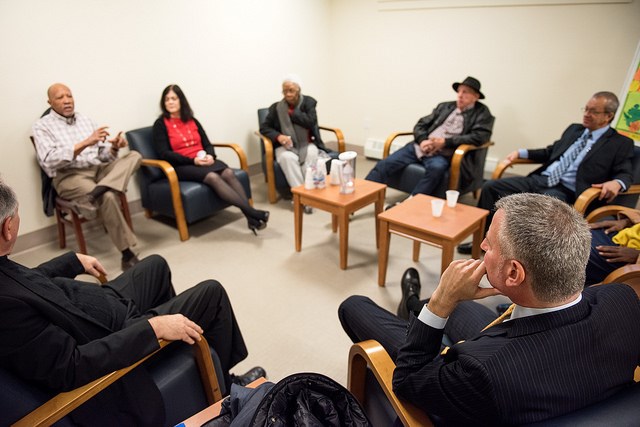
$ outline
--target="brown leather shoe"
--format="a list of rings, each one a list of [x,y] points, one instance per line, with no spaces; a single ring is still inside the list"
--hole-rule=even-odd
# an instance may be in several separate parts
[[[127,260],[122,260],[121,263],[121,268],[123,272],[127,270],[135,265],[140,262],[139,258],[138,257],[134,255],[133,257]]]

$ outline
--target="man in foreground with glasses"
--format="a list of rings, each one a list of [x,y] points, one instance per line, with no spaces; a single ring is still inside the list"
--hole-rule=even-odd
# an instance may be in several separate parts
[[[571,204],[575,202],[578,195],[588,188],[595,187],[602,189],[598,200],[602,203],[612,201],[620,192],[624,192],[632,183],[632,160],[634,152],[633,143],[631,139],[620,134],[610,126],[619,105],[616,95],[610,92],[598,92],[591,97],[584,109],[582,124],[572,124],[564,132],[559,140],[543,149],[520,149],[510,153],[504,161],[508,164],[519,158],[532,160],[543,165],[526,176],[512,177],[488,181],[484,184],[477,206],[484,209],[492,210],[496,201],[502,197],[516,193],[526,192],[547,194]],[[458,253],[471,254],[471,243],[458,245]],[[493,216],[493,211],[486,221],[487,230]]]

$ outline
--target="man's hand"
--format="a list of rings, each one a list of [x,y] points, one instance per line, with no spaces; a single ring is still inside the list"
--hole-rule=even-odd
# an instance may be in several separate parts
[[[106,276],[107,274],[106,270],[96,258],[91,256],[79,253],[75,253],[77,257],[81,263],[86,273],[98,278],[102,275]]]
[[[163,339],[171,341],[181,340],[189,344],[193,344],[201,339],[200,335],[204,332],[200,326],[183,315],[181,314],[172,314],[153,317],[148,319],[158,339]]]
[[[277,140],[281,145],[287,149],[290,149],[293,145],[293,141],[291,137],[291,136],[281,134],[277,136]]]
[[[479,282],[486,273],[486,269],[483,261],[471,259],[469,260],[454,260],[445,271],[442,275],[439,285],[432,295],[428,305],[429,310],[436,315],[444,318],[448,317],[460,301],[479,299],[494,295],[501,294],[496,288],[483,288],[479,287]]]
[[[101,142],[105,142],[109,134],[108,130],[108,126],[101,126],[95,130],[88,138],[74,145],[74,158],[80,154],[85,148],[89,147]]]
[[[624,218],[619,220],[606,220],[588,224],[591,229],[598,229],[605,228],[604,233],[607,234],[619,231],[632,225],[628,219]]]
[[[636,263],[637,259],[640,254],[640,250],[623,246],[596,246],[596,250],[598,250],[598,253],[609,262],[614,263]]]
[[[509,165],[519,158],[519,154],[518,150],[516,150],[507,155],[505,159],[504,158],[503,163]]]
[[[592,184],[592,187],[599,188],[601,189],[600,196],[599,194],[598,200],[602,200],[605,199],[607,203],[610,203],[618,194],[622,188],[620,183],[616,180],[612,180],[599,184]]]
[[[128,143],[124,137],[122,135],[123,131],[121,131],[112,139],[108,141],[111,143],[111,149],[115,156],[119,150],[120,149],[125,147],[129,144]]]
[[[420,147],[422,151],[425,155],[430,156],[437,154],[442,148],[445,144],[445,138],[431,138],[424,140],[420,143]]]
[[[213,165],[215,161],[213,157],[209,154],[208,154],[203,158],[194,158],[194,164],[197,166],[206,166]]]

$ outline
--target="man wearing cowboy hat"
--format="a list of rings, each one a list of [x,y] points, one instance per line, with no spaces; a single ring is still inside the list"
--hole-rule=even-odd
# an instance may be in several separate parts
[[[440,103],[431,114],[420,119],[413,129],[414,140],[381,161],[369,172],[365,179],[385,184],[389,177],[400,173],[408,164],[417,163],[424,165],[425,173],[411,193],[433,195],[449,167],[450,161],[456,148],[462,144],[472,144],[478,146],[488,141],[491,136],[494,120],[487,106],[477,101],[485,98],[479,81],[472,77],[468,77],[460,83],[453,83],[452,87],[457,93],[456,101]]]

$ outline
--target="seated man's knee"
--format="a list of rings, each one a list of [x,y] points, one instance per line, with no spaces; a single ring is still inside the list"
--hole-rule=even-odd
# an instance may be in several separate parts
[[[343,301],[340,305],[338,309],[338,314],[340,319],[344,319],[345,317],[349,317],[351,314],[358,311],[358,307],[361,307],[362,305],[370,303],[371,301],[369,297],[358,295],[352,295]]]

